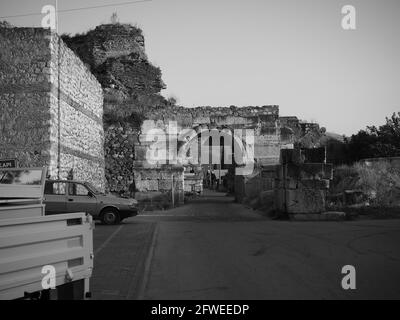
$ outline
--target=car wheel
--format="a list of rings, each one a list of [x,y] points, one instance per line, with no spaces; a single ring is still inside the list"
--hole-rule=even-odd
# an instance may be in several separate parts
[[[120,218],[118,213],[116,210],[108,209],[102,213],[102,220],[104,224],[108,225],[112,225],[117,224],[120,222]]]

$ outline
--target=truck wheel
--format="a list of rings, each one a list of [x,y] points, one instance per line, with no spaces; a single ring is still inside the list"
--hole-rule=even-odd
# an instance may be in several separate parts
[[[118,224],[120,221],[120,217],[118,212],[116,211],[118,210],[110,209],[106,209],[102,214],[102,222],[107,225],[111,225]]]

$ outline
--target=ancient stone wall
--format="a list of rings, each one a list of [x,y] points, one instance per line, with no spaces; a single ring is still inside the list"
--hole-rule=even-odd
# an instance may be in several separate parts
[[[171,169],[181,166],[194,165],[208,165],[212,162],[203,162],[202,154],[203,150],[203,133],[214,129],[219,134],[228,131],[234,141],[233,135],[238,132],[245,135],[250,131],[253,136],[252,145],[242,145],[246,148],[252,148],[254,152],[251,161],[255,162],[253,167],[256,167],[278,163],[282,142],[280,137],[279,106],[245,107],[241,108],[233,106],[225,108],[200,107],[196,108],[187,108],[172,106],[167,108],[159,108],[155,107],[137,111],[144,114],[145,118],[138,133],[138,138],[134,147],[135,153],[134,167],[136,172],[135,181],[139,192],[156,191],[166,192],[171,189]],[[191,162],[185,159],[186,152],[180,152],[186,145],[191,144],[192,140],[185,143],[185,138],[179,134],[186,131],[191,131],[191,138],[196,133],[195,141],[193,145],[198,147],[197,161]],[[156,162],[151,156],[155,141],[157,141],[157,147],[163,155],[158,155]],[[213,155],[220,152],[218,140],[218,151],[213,150]],[[171,127],[176,130],[177,134],[171,133]],[[154,169],[158,170],[159,174],[154,175]]]
[[[104,96],[104,111],[105,149],[107,190],[122,195],[130,196],[130,188],[134,179],[140,191],[150,192],[158,182],[149,183],[148,181],[143,182],[134,176],[135,145],[140,133],[140,127],[147,114],[137,111],[141,108],[147,109],[152,105],[166,106],[166,99],[160,95],[161,89],[166,87],[161,78],[161,70],[150,63],[147,58],[145,51],[144,38],[139,28],[126,24],[108,24],[99,26],[85,34],[72,37],[68,36],[63,37],[68,46],[81,58],[102,85]]]
[[[176,105],[175,101],[165,99],[160,93],[165,86],[161,77],[161,70],[149,62],[145,51],[144,38],[140,28],[125,24],[110,24],[99,26],[83,35],[63,37],[64,41],[48,30],[28,28],[0,28],[0,124],[0,158],[17,158],[22,166],[50,165],[50,176],[64,178],[73,174],[74,179],[91,181],[101,189],[127,195],[131,194],[133,182],[139,192],[137,198],[170,194],[173,183],[178,202],[182,200],[184,169],[190,162],[183,151],[206,131],[215,130],[219,133],[229,131],[232,135],[236,130],[244,135],[250,130],[255,138],[242,145],[253,150],[254,169],[259,170],[279,163],[280,149],[293,148],[296,143],[315,146],[320,145],[323,134],[318,125],[301,122],[295,117],[279,117],[279,106],[245,107],[209,107],[186,108]],[[166,134],[165,161],[149,163],[148,152],[153,144],[149,130],[157,128]],[[194,130],[196,138],[189,141],[177,141],[175,155],[170,153],[170,124],[177,126],[177,131]],[[247,191],[259,187],[258,178],[251,180],[253,172],[249,172]],[[105,185],[104,174],[107,180]]]
[[[104,168],[104,147],[103,112],[103,94],[101,86],[96,79],[82,62],[64,43],[57,35],[52,34],[50,46],[51,54],[51,70],[50,79],[51,83],[50,100],[50,114],[54,120],[51,127],[51,167],[54,171],[50,171],[51,175],[65,178],[73,169],[73,178],[78,180],[91,181],[103,191],[105,187]],[[53,169],[60,165],[60,173]]]
[[[234,185],[235,196],[235,200],[238,202],[253,205],[255,200],[257,202],[262,201],[266,198],[265,194],[269,192],[271,194],[274,192],[276,175],[276,172],[279,166],[280,165],[269,165],[261,168],[257,168],[252,175],[246,176],[235,176],[234,179],[235,187]]]
[[[124,123],[117,123],[109,126],[105,132],[105,165],[107,184],[107,190],[114,193],[120,194],[125,193],[129,194],[129,187],[134,181],[134,149],[134,145],[137,140],[137,131],[128,124]]]
[[[17,158],[21,166],[37,166],[48,165],[51,177],[64,179],[73,174],[73,179],[89,181],[103,191],[105,187],[104,178],[104,135],[102,118],[103,114],[103,95],[101,85],[77,56],[63,42],[57,35],[47,30],[36,28],[0,28],[0,104],[1,116],[0,157]]]
[[[234,176],[234,186],[235,200],[261,210],[268,214],[285,213],[290,215],[301,214],[319,214],[325,212],[326,208],[326,198],[330,183],[333,178],[333,168],[332,164],[326,164],[324,160],[316,162],[312,161],[316,155],[316,149],[309,149],[303,150],[296,148],[295,149],[281,150],[281,158],[279,164],[257,168],[252,175],[246,176]],[[309,151],[304,154],[303,151]]]
[[[290,214],[319,213],[325,212],[326,207],[326,197],[330,182],[333,178],[333,168],[332,164],[320,163],[306,163],[307,159],[303,157],[301,149],[294,149],[290,150],[282,150],[281,163],[277,170],[277,175],[275,185],[275,195],[276,210]],[[314,149],[309,150],[314,152]]]
[[[50,57],[48,34],[45,30],[25,28],[21,29],[7,28],[0,28],[0,158],[17,158],[21,166],[37,166],[48,165],[50,161],[50,135],[51,117],[49,112],[50,98],[48,93],[50,89],[49,77]]]
[[[139,142],[136,149],[145,149],[137,153],[144,154],[147,147],[147,143],[149,139],[145,139],[152,129],[157,128],[162,130],[168,134],[168,125],[172,123],[176,123],[178,131],[185,129],[192,129],[199,132],[203,129],[213,130],[212,129],[222,130],[227,129],[231,131],[248,129],[254,131],[255,141],[255,157],[260,164],[267,164],[279,162],[279,154],[281,147],[279,116],[279,106],[247,107],[238,107],[232,106],[225,108],[221,107],[217,108],[207,107],[190,108],[176,107],[165,108],[162,110],[158,108],[149,108],[143,111],[146,119],[142,124],[140,133]],[[143,144],[139,143],[144,140],[148,140]]]
[[[279,106],[245,107],[215,107],[207,106],[192,108],[178,107],[174,101],[166,100],[160,93],[165,86],[161,77],[161,70],[152,64],[146,56],[143,33],[138,27],[118,23],[99,26],[85,34],[72,37],[67,36],[63,38],[71,49],[87,64],[102,86],[104,93],[104,122],[106,135],[105,146],[107,189],[112,192],[129,195],[129,189],[134,180],[138,191],[142,193],[139,197],[145,194],[170,191],[170,183],[165,179],[187,163],[175,155],[171,155],[169,148],[170,137],[168,132],[171,122],[175,123],[178,131],[186,129],[198,132],[202,130],[228,130],[232,132],[236,130],[253,130],[254,134],[254,160],[257,167],[273,165],[279,163],[280,150],[284,148],[293,148],[296,139],[302,135],[305,128],[301,127],[300,122],[296,117],[287,117],[279,118]],[[163,139],[167,141],[164,161],[153,163],[148,161],[148,152],[152,142],[150,130],[156,128],[167,134]],[[177,142],[178,152],[187,145]],[[177,161],[170,161],[171,157]]]
[[[135,171],[162,167],[166,164],[181,165],[186,163],[181,159],[177,159],[177,154],[171,157],[179,161],[170,162],[171,156],[166,143],[165,159],[159,163],[150,163],[147,156],[152,143],[151,130],[158,129],[165,133],[165,141],[170,139],[168,128],[171,124],[176,124],[178,132],[191,129],[200,133],[201,130],[230,130],[233,134],[234,130],[242,131],[251,130],[254,134],[254,157],[258,166],[264,166],[279,163],[279,156],[281,148],[293,147],[293,135],[292,131],[285,135],[279,120],[279,106],[247,107],[224,107],[215,108],[209,107],[187,108],[175,106],[161,107],[150,106],[142,109],[136,108],[137,114],[141,114],[142,122],[135,125],[124,123],[107,126],[106,157],[107,161],[106,168],[110,191],[128,193],[129,185],[132,181],[132,164]],[[149,191],[148,181],[142,182],[139,175],[134,178],[139,191],[144,192]],[[153,190],[159,183],[152,183]],[[178,154],[180,145],[178,141],[177,146]],[[125,159],[134,161],[127,163]]]

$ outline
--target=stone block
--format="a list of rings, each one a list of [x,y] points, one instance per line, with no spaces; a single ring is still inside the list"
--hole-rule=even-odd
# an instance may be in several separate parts
[[[219,126],[229,125],[228,126],[235,124],[235,117],[227,115],[222,116],[218,116],[219,115],[215,116],[211,116],[211,122],[213,122],[217,124]]]
[[[288,163],[286,166],[286,177],[301,180],[306,180],[308,179],[313,180],[329,179],[329,180],[333,179],[333,166],[330,164],[325,164],[321,163],[317,164],[311,163],[300,164]]]
[[[285,190],[281,188],[276,188],[274,191],[275,204],[275,208],[280,211],[285,212],[286,209],[285,204]]]
[[[158,186],[159,190],[163,191],[167,191],[172,190],[172,179],[160,179],[158,182]]]
[[[146,180],[144,179],[157,180],[160,176],[159,171],[155,170],[142,170],[141,173],[141,179]]]
[[[139,193],[140,192],[146,192],[148,189],[148,184],[147,180],[142,180],[136,179],[135,182],[136,187]]]
[[[258,144],[256,141],[254,148],[254,154],[255,158],[269,158],[273,157],[274,158],[279,159],[280,146],[277,144],[266,143],[264,144]]]
[[[280,156],[281,161],[280,161],[282,165],[289,164],[301,164],[302,162],[301,152],[300,149],[282,149],[281,152],[281,158]]]
[[[156,179],[152,180],[147,180],[148,182],[148,191],[157,191],[159,190],[158,181],[159,180]]]
[[[293,190],[286,190],[286,207],[288,213],[322,213],[325,209],[325,194],[323,191],[314,189],[297,189]]]
[[[165,180],[172,179],[173,172],[172,172],[169,170],[164,170],[160,172],[160,179]]]
[[[137,180],[136,182],[135,180],[136,187],[140,192],[153,191],[157,191],[159,190],[158,185],[158,180]]]
[[[210,117],[195,117],[193,121],[193,124],[209,124],[210,122]]]
[[[282,165],[280,165],[276,167],[276,172],[275,170],[276,178],[279,180],[283,180],[284,176],[284,166]]]
[[[267,168],[262,168],[261,175],[262,178],[266,178],[275,179],[277,176],[276,172],[277,170],[277,166],[270,166]]]
[[[159,191],[147,191],[145,192],[137,192],[135,195],[135,199],[139,201],[143,201],[155,199],[162,197],[163,197],[163,193]]]
[[[272,209],[274,209],[276,200],[275,199],[275,192],[274,190],[270,190],[268,191],[262,191],[259,196],[259,201],[261,206],[264,207],[269,207]]]

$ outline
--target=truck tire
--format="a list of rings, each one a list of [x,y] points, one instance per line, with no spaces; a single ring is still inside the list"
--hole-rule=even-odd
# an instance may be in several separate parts
[[[119,224],[121,220],[118,212],[116,209],[108,208],[106,210],[105,208],[101,215],[101,219],[104,224],[108,225],[112,225]]]

